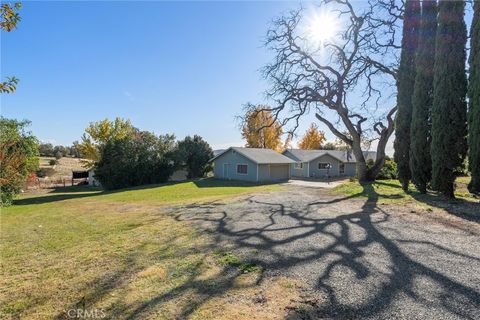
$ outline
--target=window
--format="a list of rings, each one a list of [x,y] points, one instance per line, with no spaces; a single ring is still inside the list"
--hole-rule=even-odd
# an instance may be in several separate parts
[[[345,165],[344,163],[340,163],[339,166],[339,174],[344,174],[345,172]]]
[[[237,164],[237,174],[246,174],[244,175],[248,174],[248,165],[244,164]]]
[[[331,168],[331,164],[329,163],[324,163],[320,162],[319,164],[318,162],[318,169],[322,170],[326,170]]]
[[[298,163],[298,162],[294,164],[294,168],[297,169],[302,169],[303,167],[303,163]]]

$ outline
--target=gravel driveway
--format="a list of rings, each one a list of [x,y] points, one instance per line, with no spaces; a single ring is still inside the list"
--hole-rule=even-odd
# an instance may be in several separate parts
[[[328,190],[289,185],[285,191],[255,195],[230,203],[217,202],[203,205],[193,205],[175,209],[178,219],[195,221],[201,228],[209,230],[220,244],[233,246],[235,252],[247,259],[265,267],[265,276],[285,275],[306,283],[305,302],[314,318],[437,319],[480,319],[480,226],[478,221],[468,221],[445,213],[423,211],[412,207],[379,205],[375,200],[365,200],[331,197]]]

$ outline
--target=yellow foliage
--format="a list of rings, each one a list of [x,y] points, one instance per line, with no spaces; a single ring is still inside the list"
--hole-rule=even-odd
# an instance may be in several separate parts
[[[132,134],[138,130],[133,126],[129,120],[125,120],[117,117],[113,122],[107,119],[90,123],[86,129],[81,142],[78,147],[81,152],[87,160],[83,163],[85,167],[90,167],[100,160],[100,147],[112,140],[122,139]]]
[[[247,142],[246,146],[254,148],[266,148],[281,151],[283,146],[281,141],[282,129],[280,124],[276,121],[274,121],[270,107],[266,106],[257,106],[255,110],[247,112],[246,117],[246,121],[242,129],[242,136]]]
[[[325,140],[325,137],[323,132],[318,130],[318,126],[314,123],[312,123],[310,127],[306,132],[299,143],[299,148],[302,149],[320,149],[322,144]]]

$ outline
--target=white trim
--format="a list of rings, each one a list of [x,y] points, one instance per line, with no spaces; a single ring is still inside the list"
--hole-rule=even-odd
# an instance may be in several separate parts
[[[310,166],[310,162],[307,162],[307,178],[311,177],[310,176],[310,171],[309,170]]]
[[[239,175],[248,175],[248,164],[244,163],[237,163],[236,166],[236,174]],[[239,173],[238,170],[238,166],[240,165],[244,166],[243,165],[247,167],[247,173]]]
[[[258,183],[259,179],[259,165],[257,162],[257,171],[256,180]]]

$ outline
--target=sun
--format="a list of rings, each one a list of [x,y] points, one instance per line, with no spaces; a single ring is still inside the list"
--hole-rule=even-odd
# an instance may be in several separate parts
[[[307,28],[309,40],[317,44],[323,45],[326,42],[334,38],[338,30],[338,26],[337,19],[330,13],[323,12],[312,15],[308,20],[308,26]]]

